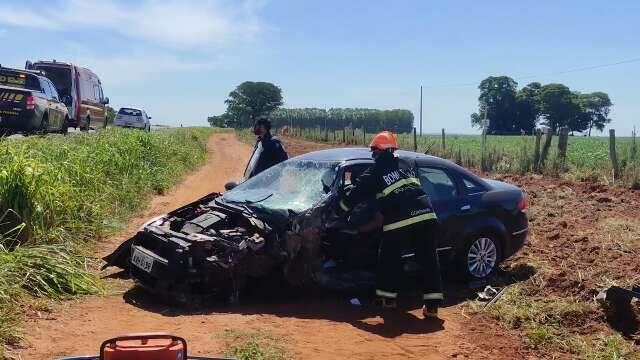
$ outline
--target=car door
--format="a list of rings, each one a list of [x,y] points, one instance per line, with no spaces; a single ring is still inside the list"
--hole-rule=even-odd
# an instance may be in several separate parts
[[[424,190],[430,198],[432,205],[440,223],[440,236],[438,240],[438,249],[448,249],[453,247],[456,236],[460,231],[460,210],[462,206],[463,198],[453,175],[448,169],[434,166],[424,165],[418,165],[416,174]]]

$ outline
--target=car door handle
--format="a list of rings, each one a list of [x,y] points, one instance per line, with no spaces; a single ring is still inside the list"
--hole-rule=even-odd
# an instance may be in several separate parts
[[[471,206],[469,205],[465,205],[461,207],[460,210],[463,211],[467,211],[471,209]]]

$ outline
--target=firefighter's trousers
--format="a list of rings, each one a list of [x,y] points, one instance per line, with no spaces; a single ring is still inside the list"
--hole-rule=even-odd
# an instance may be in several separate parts
[[[377,284],[376,295],[387,298],[397,298],[402,270],[402,262],[401,253],[403,244],[412,244],[416,256],[421,268],[419,280],[423,291],[423,300],[425,305],[439,305],[443,299],[441,275],[437,251],[437,220],[428,220],[407,226],[383,232],[382,241],[380,247],[379,261],[377,271]]]

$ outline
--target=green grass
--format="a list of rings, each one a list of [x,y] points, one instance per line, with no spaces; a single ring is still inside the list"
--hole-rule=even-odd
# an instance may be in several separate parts
[[[576,301],[570,298],[564,298],[552,296],[533,296],[526,294],[520,285],[514,285],[495,303],[487,309],[487,314],[511,329],[520,332],[531,348],[545,355],[557,354],[561,359],[570,354],[571,358],[582,359],[640,359],[634,351],[633,345],[618,334],[613,332],[595,335],[585,335],[579,331],[581,327],[594,323],[596,318],[600,316],[595,304]],[[480,313],[482,304],[471,303],[472,309]]]
[[[3,344],[12,344],[19,340],[20,309],[33,303],[34,299],[64,299],[71,296],[98,293],[103,290],[100,282],[90,270],[85,256],[92,241],[118,229],[130,215],[143,207],[151,194],[160,194],[167,190],[183,175],[205,161],[207,136],[216,130],[209,128],[187,128],[160,130],[149,133],[140,131],[113,128],[94,133],[65,136],[31,137],[24,139],[0,139],[0,350]]]
[[[238,330],[226,329],[219,335],[225,341],[225,355],[234,357],[240,360],[284,360],[288,358],[287,352],[284,346],[284,338],[269,334],[261,330]]]

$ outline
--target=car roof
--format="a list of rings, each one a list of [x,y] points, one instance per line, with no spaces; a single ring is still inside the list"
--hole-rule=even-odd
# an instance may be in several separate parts
[[[322,161],[337,161],[339,162],[364,159],[371,160],[371,153],[369,148],[355,147],[351,147],[347,148],[334,148],[310,152],[295,157],[295,159],[303,160]],[[454,164],[447,160],[432,156],[420,153],[402,150],[398,150],[395,152],[400,158],[407,159],[421,160],[436,165],[450,166]]]
[[[129,109],[133,110],[144,111],[144,109],[140,107],[130,106],[123,106],[119,108],[119,110],[122,109]]]
[[[355,147],[347,148],[334,148],[310,152],[292,158],[292,160],[327,161],[338,162],[343,162],[357,160],[372,160],[369,148]],[[472,178],[478,182],[486,184],[482,179],[463,167],[451,161],[437,157],[416,152],[401,150],[394,152],[402,159],[409,160],[413,160],[417,162],[419,166],[424,165],[450,169],[463,173],[468,177]]]

